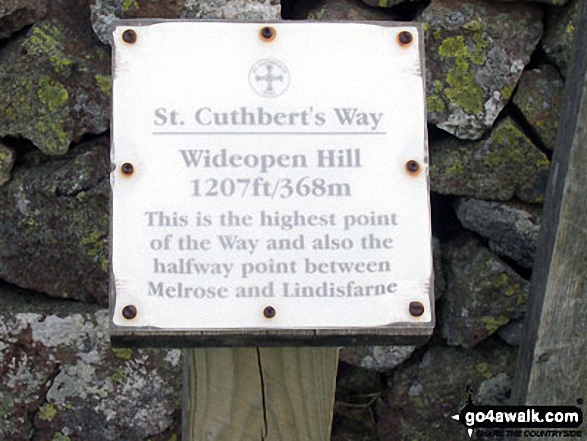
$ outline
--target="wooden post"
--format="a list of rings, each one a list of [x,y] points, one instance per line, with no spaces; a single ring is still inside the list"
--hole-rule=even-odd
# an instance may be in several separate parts
[[[190,349],[184,351],[184,394],[183,441],[330,441],[338,356],[338,348],[294,347],[258,347],[254,348],[212,348]]]
[[[587,398],[587,160],[587,21],[587,2],[582,3],[575,46],[574,65],[567,79],[566,106],[561,121],[544,211],[526,321],[525,339],[520,349],[512,399],[517,404],[575,404],[578,398]]]

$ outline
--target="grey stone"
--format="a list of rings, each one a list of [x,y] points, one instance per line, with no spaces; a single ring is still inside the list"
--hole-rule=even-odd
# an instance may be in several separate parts
[[[120,19],[136,19],[149,18],[172,19],[218,19],[252,21],[262,21],[279,20],[281,8],[278,0],[174,0],[170,1],[158,0],[89,0],[91,10],[92,26],[99,39],[106,44],[110,44],[112,37],[111,33],[113,21]]]
[[[403,365],[394,371],[391,380],[392,387],[387,391],[378,407],[377,420],[379,440],[403,440],[436,441],[440,440],[463,441],[470,439],[467,433],[459,423],[451,419],[467,402],[467,385],[475,392],[485,382],[505,374],[512,377],[516,357],[515,350],[496,339],[469,351],[458,348],[431,347],[420,362]]]
[[[458,345],[464,347],[473,347],[494,333],[513,319],[518,319],[523,316],[528,295],[529,283],[521,277],[471,235],[464,234],[443,245],[443,255],[447,277],[447,291],[441,302],[439,316],[439,326],[449,345]]]
[[[70,143],[79,141],[85,133],[99,134],[107,130],[109,126],[111,84],[110,75],[110,54],[106,48],[96,44],[95,37],[82,18],[88,12],[86,2],[57,0],[52,2],[45,20],[36,23],[24,36],[11,40],[3,50],[3,59],[0,65],[0,114],[4,115],[0,120],[0,136],[24,137],[33,142],[39,149],[48,154],[57,155],[67,152]]]
[[[334,411],[334,418],[332,430],[332,441],[377,441],[377,436],[372,414],[374,404],[382,393],[384,386],[381,375],[369,370],[341,363],[338,370]]]
[[[48,157],[35,150],[24,158],[23,163],[14,168],[11,180],[0,188],[0,278],[13,284],[48,294],[55,297],[97,302],[105,305],[107,301],[108,271],[109,165],[109,139],[105,137],[80,145],[65,155],[57,158]]]
[[[519,346],[524,338],[525,329],[523,320],[514,320],[509,323],[503,327],[498,330],[499,337],[509,344],[513,346]]]
[[[221,19],[244,21],[257,21],[280,20],[281,7],[278,0],[186,0],[185,11],[181,18]]]
[[[20,30],[26,26],[30,25],[43,18],[47,12],[47,0],[3,0],[0,6],[0,39],[7,38],[13,33]]]
[[[368,5],[374,7],[386,8],[390,8],[398,5],[404,3],[418,1],[416,0],[362,0]]]
[[[0,143],[0,186],[6,183],[10,178],[10,173],[12,169],[14,162],[14,155],[12,150],[6,146]]]
[[[416,348],[416,346],[352,346],[342,348],[340,352],[340,359],[344,362],[378,372],[388,372],[409,358]]]
[[[576,30],[578,25],[579,11],[581,0],[572,0],[561,8],[552,8],[547,17],[547,21],[545,33],[542,41],[542,45],[546,54],[559,68],[565,78],[572,63]]]
[[[486,134],[511,96],[524,68],[542,35],[542,14],[539,7],[526,3],[501,3],[493,1],[473,1],[433,0],[419,19],[423,24],[425,31],[426,52],[428,121],[462,139],[478,139]]]
[[[506,256],[512,259],[522,266],[528,268],[532,268],[540,226],[540,211],[534,207],[521,204],[494,202],[472,199],[461,199],[456,206],[457,216],[465,228],[475,232],[488,239],[491,250],[498,254]]]
[[[484,381],[480,384],[475,397],[475,404],[480,405],[504,405],[508,404],[510,394],[512,385],[512,378],[504,373],[501,373],[493,377]]]
[[[382,10],[368,7],[358,0],[323,0],[312,7],[306,15],[308,20],[325,21],[342,21],[353,20],[357,21],[364,20],[390,20],[391,16]]]
[[[22,297],[27,294],[6,292],[6,288],[0,288],[0,299],[18,305],[20,312],[0,312],[0,367],[2,374],[0,385],[0,439],[13,440],[35,439],[40,441],[69,440],[99,441],[112,440],[168,440],[179,435],[178,419],[181,407],[181,362],[179,349],[140,350],[111,348],[109,341],[108,311],[85,306],[82,311],[74,312],[68,303],[55,302],[36,311],[23,305],[22,299],[6,299],[13,296]]]
[[[434,294],[435,300],[439,300],[443,295],[446,290],[446,280],[443,271],[442,261],[441,256],[441,246],[440,242],[438,238],[433,237],[432,247],[433,253],[434,286]]]
[[[88,0],[90,5],[92,26],[96,34],[101,41],[106,44],[110,44],[112,37],[111,33],[113,21],[119,19],[132,19],[149,18],[172,19],[179,19],[185,8],[186,0]]]
[[[539,68],[524,72],[518,86],[518,89],[513,99],[514,104],[518,107],[539,138],[543,145],[550,150],[554,149],[557,135],[559,118],[563,107],[563,99],[564,85],[560,75],[555,68],[549,65],[544,65]]]
[[[430,151],[431,158],[430,175],[432,191],[444,194],[451,194],[493,200],[509,200],[515,196],[528,203],[543,203],[551,163],[544,153],[535,147],[511,119],[506,118],[498,123],[488,138],[475,142],[460,141],[452,138],[431,142]]]

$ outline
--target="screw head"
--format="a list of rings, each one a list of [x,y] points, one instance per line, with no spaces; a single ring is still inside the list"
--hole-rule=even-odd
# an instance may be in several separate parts
[[[398,40],[400,44],[400,45],[404,46],[408,45],[412,42],[413,38],[412,34],[407,31],[403,31],[398,34]]]
[[[275,38],[276,32],[274,28],[272,27],[266,26],[260,29],[260,35],[263,39],[267,41],[271,41]]]
[[[411,160],[407,162],[406,165],[407,170],[411,173],[417,173],[420,168],[420,166],[418,162],[414,160]]]
[[[272,306],[268,306],[264,309],[263,314],[264,316],[269,319],[273,318],[276,314],[276,310]]]
[[[423,315],[425,309],[423,304],[420,302],[416,301],[409,303],[409,313],[413,316],[415,317],[419,317]]]
[[[130,163],[123,163],[121,167],[121,172],[126,175],[130,175],[134,172],[134,168],[132,164]]]
[[[128,305],[123,308],[122,313],[123,317],[128,320],[134,319],[137,315],[137,308],[133,305]]]
[[[128,29],[123,32],[122,37],[123,41],[130,44],[134,44],[135,43],[137,39],[137,35],[135,31],[131,29]]]

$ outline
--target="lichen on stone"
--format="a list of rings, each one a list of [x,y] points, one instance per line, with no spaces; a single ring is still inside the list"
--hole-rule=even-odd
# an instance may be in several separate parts
[[[10,180],[10,173],[14,164],[14,155],[12,149],[4,145],[0,144],[0,187]]]
[[[427,78],[427,95],[434,98],[429,100],[428,118],[430,122],[462,139],[477,139],[485,135],[510,97],[525,65],[539,40],[542,32],[541,10],[530,4],[502,4],[486,1],[469,1],[459,2],[457,11],[452,0],[433,0],[420,17],[425,26]]]
[[[107,57],[99,55],[103,48],[96,46],[77,30],[65,27],[55,18],[49,18],[35,24],[27,33],[11,41],[4,50],[4,61],[0,65],[0,85],[3,91],[0,95],[0,112],[6,116],[0,120],[0,136],[26,137],[45,153],[52,155],[60,155],[68,151],[71,141],[78,141],[84,133],[99,133],[107,129],[110,101],[109,94],[103,93],[104,83],[98,80],[107,76],[110,69]],[[75,14],[75,8],[68,13]]]
[[[106,304],[108,281],[108,203],[109,139],[100,138],[80,145],[64,156],[50,160],[40,152],[33,151],[23,157],[23,163],[13,172],[10,180],[0,188],[0,278],[16,285],[59,297],[63,297]]]
[[[109,339],[109,315],[107,310],[97,310],[94,306],[53,301],[44,312],[35,303],[31,312],[0,311],[0,368],[3,380],[0,384],[0,409],[2,416],[0,427],[0,439],[15,440],[28,439],[34,431],[44,439],[74,440],[89,439],[113,440],[128,439],[164,439],[178,433],[177,416],[181,408],[181,365],[164,360],[169,354],[169,350],[125,350],[123,358],[112,355]],[[9,298],[18,311],[26,307],[21,295],[2,292],[3,299]],[[68,316],[68,310],[79,310],[75,313]]]
[[[11,34],[20,30],[26,26],[30,25],[43,18],[47,12],[47,0],[4,0],[0,5],[0,39],[8,38]]]
[[[97,83],[102,93],[106,95],[111,95],[112,91],[112,80],[111,76],[107,75],[104,75],[96,74],[95,77]]]
[[[307,4],[295,2],[292,6],[291,17],[317,21],[342,21],[353,20],[357,21],[370,20],[389,20],[393,18],[380,8],[370,8],[360,1],[346,0],[319,0],[316,4],[311,6],[309,12]]]
[[[433,346],[427,349],[420,363],[409,363],[402,365],[391,374],[389,379],[390,387],[382,398],[382,403],[377,409],[378,439],[385,440],[435,441],[442,440],[469,439],[465,431],[457,437],[453,424],[441,424],[442,418],[449,419],[455,412],[451,409],[461,409],[468,401],[467,387],[473,390],[482,389],[483,384],[504,376],[511,377],[515,366],[516,351],[505,344],[498,341],[488,343],[469,350],[452,347]],[[490,395],[489,391],[485,389],[484,399],[490,401],[501,398]],[[494,392],[502,394],[501,389]]]
[[[55,407],[52,403],[48,403],[40,408],[38,416],[39,419],[44,420],[50,421],[56,416],[57,412],[56,408]]]
[[[579,19],[579,10],[583,0],[571,0],[566,4],[559,8],[554,8],[549,11],[546,30],[544,37],[541,42],[545,52],[549,59],[553,61],[558,67],[565,78],[572,63],[575,37]],[[566,2],[560,1],[561,4]]]
[[[432,190],[444,194],[452,194],[490,200],[508,200],[515,196],[523,201],[531,203],[543,203],[550,164],[545,154],[536,147],[531,142],[510,118],[506,118],[498,123],[487,139],[475,142],[465,142],[454,139],[444,139],[430,144],[431,160],[430,173]]]
[[[122,0],[121,7],[123,12],[128,12],[132,9],[134,10],[138,10],[141,8],[140,7],[137,0]]]
[[[133,352],[132,349],[128,348],[118,348],[112,347],[111,349],[115,356],[118,358],[125,360],[129,360],[132,356]]]
[[[543,65],[539,68],[524,72],[519,84],[518,89],[513,101],[534,131],[541,144],[549,150],[554,150],[558,129],[558,123],[563,107],[564,84],[560,75],[554,67],[549,65]]]
[[[439,319],[443,335],[449,344],[470,347],[477,345],[514,319],[519,319],[524,314],[529,284],[512,269],[482,245],[480,241],[470,234],[463,234],[447,243],[443,248],[443,261],[447,279],[447,288],[442,300]]]

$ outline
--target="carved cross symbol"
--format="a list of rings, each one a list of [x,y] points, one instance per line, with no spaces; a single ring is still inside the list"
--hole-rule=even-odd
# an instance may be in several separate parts
[[[256,75],[254,80],[258,82],[260,81],[264,81],[268,84],[264,92],[270,94],[274,93],[274,90],[272,84],[275,81],[279,81],[283,82],[283,75],[273,76],[272,71],[274,66],[270,64],[266,65],[267,72],[264,76]]]

